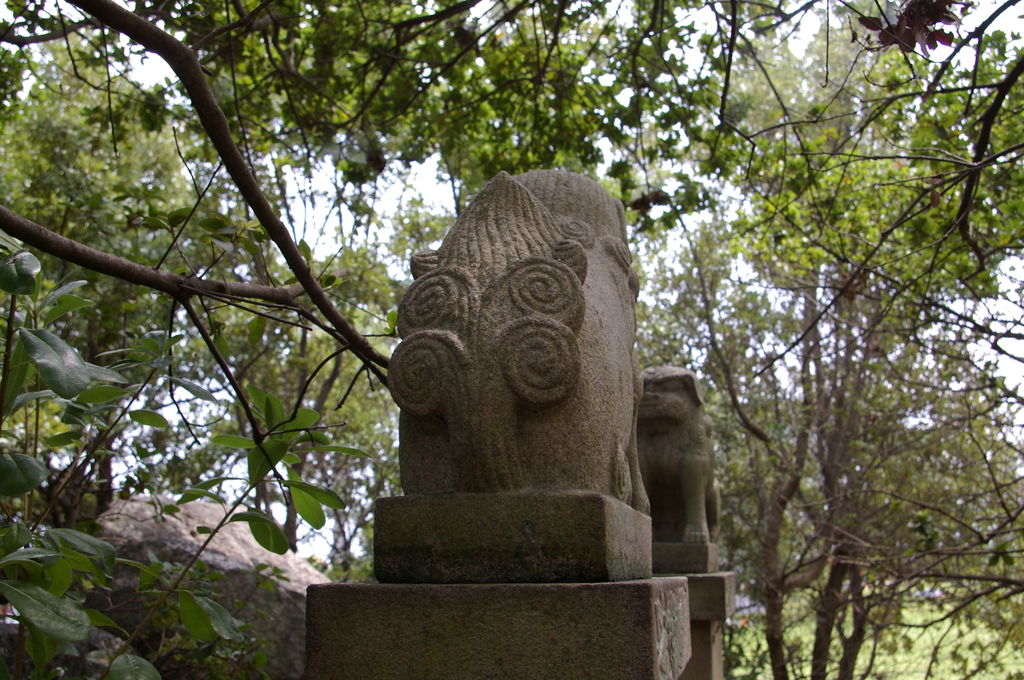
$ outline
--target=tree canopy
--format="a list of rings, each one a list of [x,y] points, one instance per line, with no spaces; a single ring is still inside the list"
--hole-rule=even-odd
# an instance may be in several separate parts
[[[805,3],[523,0],[519,2],[202,1],[8,0],[0,15],[0,287],[4,292],[0,434],[1,592],[23,628],[18,656],[30,655],[40,677],[59,645],[106,623],[75,600],[78,584],[102,584],[112,565],[93,533],[95,518],[119,496],[146,495],[167,514],[197,499],[224,504],[267,549],[283,552],[321,536],[335,578],[365,578],[370,574],[373,497],[399,492],[396,409],[387,392],[387,369],[409,254],[433,243],[493,174],[554,166],[592,175],[625,204],[641,280],[638,345],[643,364],[671,363],[695,369],[709,387],[724,496],[724,550],[748,597],[760,606],[764,659],[739,646],[731,668],[775,677],[866,677],[920,630],[940,630],[928,663],[963,673],[1008,671],[1023,640],[1024,581],[1014,569],[1024,538],[1019,372],[1024,359],[1020,111],[1024,103],[1018,0],[974,6],[949,0],[909,0],[902,5],[814,0]],[[173,607],[185,632],[221,640],[228,677],[260,673],[253,657],[229,653],[237,632],[197,589],[195,559],[145,594],[152,612]],[[107,661],[113,677],[157,677],[182,650],[142,643],[140,626]],[[156,83],[146,69],[159,60],[174,74]],[[986,648],[958,630],[990,631]]]

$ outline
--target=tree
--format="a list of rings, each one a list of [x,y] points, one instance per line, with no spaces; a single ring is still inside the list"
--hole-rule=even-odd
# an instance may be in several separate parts
[[[376,450],[394,440],[394,410],[375,388],[386,385],[389,320],[403,282],[388,269],[397,256],[435,240],[448,219],[416,206],[392,219],[377,210],[382,190],[422,160],[436,158],[456,215],[490,175],[547,165],[594,172],[608,151],[607,184],[630,206],[651,278],[652,309],[642,330],[646,357],[689,362],[715,383],[719,402],[725,476],[743,495],[728,526],[734,563],[759,566],[750,590],[767,604],[766,638],[775,676],[853,672],[865,644],[884,645],[915,588],[944,588],[938,620],[983,619],[995,597],[1017,602],[1021,583],[1004,571],[1019,550],[1021,506],[1008,493],[1019,478],[1016,387],[1003,383],[978,346],[1012,360],[1022,299],[1006,277],[1020,241],[1015,121],[1023,63],[1016,38],[995,30],[1017,3],[1005,2],[959,33],[948,24],[967,9],[942,0],[913,0],[886,16],[873,4],[806,3],[794,9],[757,3],[454,2],[445,6],[390,3],[188,2],[125,7],[106,0],[76,0],[70,5],[15,2],[1,32],[3,131],[20,131],[0,162],[0,229],[40,254],[42,275],[18,242],[5,242],[8,307],[1,402],[20,418],[4,448],[4,465],[23,465],[36,492],[9,494],[6,554],[21,556],[11,582],[50,587],[45,564],[24,551],[57,548],[43,528],[76,529],[117,492],[187,490],[188,497],[228,493],[215,482],[244,460],[247,487],[231,501],[266,544],[285,550],[301,541],[300,516],[315,527],[333,514],[336,560],[360,574],[359,531],[371,521],[366,499],[397,484],[393,461],[370,467],[351,457],[354,442]],[[81,307],[44,334],[49,311],[80,304],[57,287],[80,266],[100,315]],[[817,622],[809,653],[783,634],[795,606],[806,593]],[[142,56],[166,60],[178,82],[143,87],[131,72]],[[784,37],[811,16],[822,23],[803,60],[792,57]],[[94,364],[118,350],[120,378],[77,362],[72,345]],[[330,239],[337,224],[339,254],[321,253],[310,214]],[[161,591],[162,603],[175,600],[189,565]],[[28,333],[65,360],[48,367]],[[672,255],[659,272],[655,246]],[[115,486],[113,460],[129,465]],[[269,515],[283,507],[282,527]]]

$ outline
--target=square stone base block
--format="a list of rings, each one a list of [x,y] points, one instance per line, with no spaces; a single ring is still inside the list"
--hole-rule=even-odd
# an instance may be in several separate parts
[[[735,610],[736,585],[734,572],[718,572],[709,574],[694,574],[688,575],[690,591],[690,613],[692,621],[723,621],[730,616]]]
[[[651,518],[614,498],[594,493],[519,492],[511,493],[420,495],[379,498],[375,508],[374,545],[375,576],[382,583],[535,583],[624,581],[651,577]]]
[[[717,544],[699,544],[654,542],[652,546],[653,566],[653,574],[681,574],[718,572],[719,566],[719,553]]]
[[[675,577],[612,583],[574,584],[331,584],[309,586],[307,593],[307,664],[303,680],[679,680],[691,655],[687,578]]]

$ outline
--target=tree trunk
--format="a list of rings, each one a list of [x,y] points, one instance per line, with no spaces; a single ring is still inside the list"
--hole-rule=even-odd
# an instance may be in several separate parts
[[[769,584],[765,615],[766,629],[765,634],[771,665],[774,680],[788,680],[788,670],[786,648],[783,633],[783,612],[784,596],[780,589]]]
[[[861,576],[859,567],[854,566],[850,570],[850,589],[853,611],[852,629],[849,637],[843,641],[843,653],[839,666],[837,680],[852,680],[860,650],[865,639],[866,630],[868,619],[868,608],[863,595]]]
[[[838,562],[831,565],[828,579],[817,608],[816,627],[812,653],[811,680],[826,680],[833,632],[837,613],[843,604],[843,586],[849,566],[844,562]]]

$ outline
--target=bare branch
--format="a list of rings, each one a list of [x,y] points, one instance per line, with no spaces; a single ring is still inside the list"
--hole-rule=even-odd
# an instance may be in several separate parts
[[[166,293],[176,298],[207,293],[262,300],[288,306],[294,306],[294,299],[303,293],[303,287],[298,284],[285,288],[257,285],[238,282],[210,281],[154,269],[103,251],[95,249],[57,234],[19,215],[0,205],[0,227],[4,232],[41,251],[90,270],[105,274],[133,284],[140,285]]]

